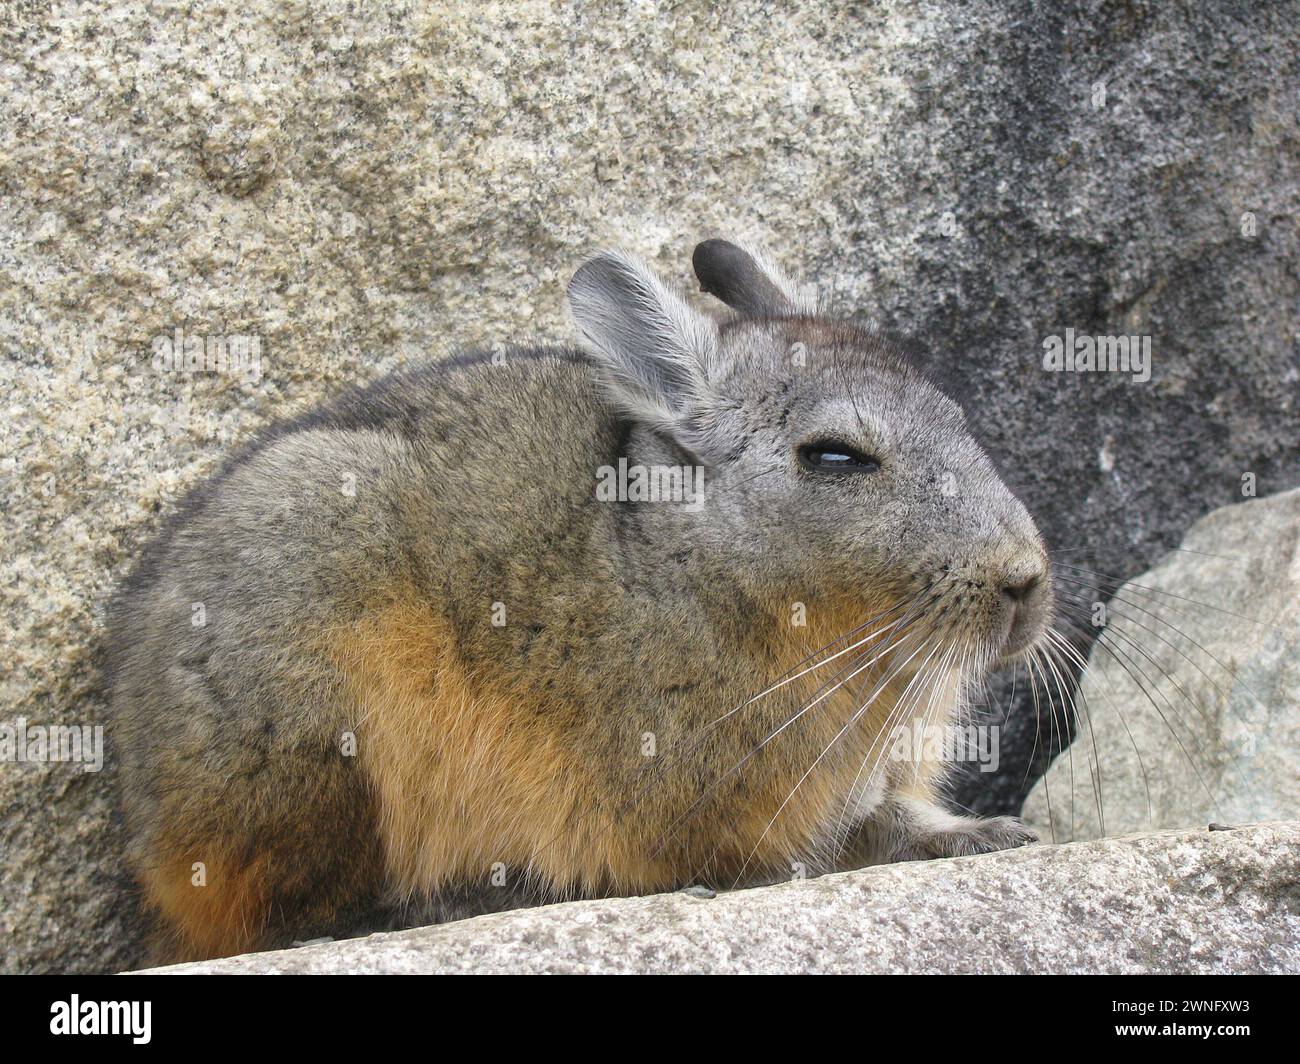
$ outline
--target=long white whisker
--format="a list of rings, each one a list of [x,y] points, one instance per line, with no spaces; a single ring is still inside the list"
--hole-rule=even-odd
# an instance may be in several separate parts
[[[738,885],[759,847],[776,820],[805,780],[847,731],[866,711],[884,687],[883,680],[866,704],[852,714],[849,720],[831,740],[809,768],[800,778],[769,821],[742,866],[736,880]],[[894,670],[894,676],[927,644],[923,643]]]

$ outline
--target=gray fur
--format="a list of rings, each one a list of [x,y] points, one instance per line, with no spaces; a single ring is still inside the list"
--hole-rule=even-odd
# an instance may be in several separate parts
[[[608,804],[679,811],[709,783],[717,794],[689,831],[722,837],[745,795],[746,773],[724,774],[799,706],[776,694],[735,717],[715,742],[693,749],[688,739],[769,681],[750,650],[757,630],[788,606],[884,590],[908,596],[947,573],[944,609],[963,620],[979,671],[998,661],[1018,630],[1032,640],[1047,606],[1040,591],[1017,609],[999,589],[1045,571],[1045,554],[1033,522],[966,430],[960,410],[881,340],[852,327],[801,316],[713,324],[629,257],[603,254],[579,269],[569,296],[590,350],[513,350],[500,366],[483,357],[400,375],[269,433],[195,496],[148,554],[112,608],[113,701],[134,867],[163,859],[169,831],[218,831],[293,873],[274,883],[277,917],[266,944],[376,926],[365,914],[399,905],[386,884],[370,785],[337,747],[350,718],[336,669],[313,648],[317,635],[356,622],[394,580],[414,589],[455,632],[460,656],[472,670],[511,668],[554,710],[554,729],[586,752]],[[883,860],[993,848],[1023,840],[1016,832],[894,799],[890,783],[857,806],[860,856]],[[626,457],[631,464],[679,464],[685,450],[707,470],[704,508],[597,501],[596,470]],[[793,458],[802,442],[839,437],[881,460],[880,472],[859,478],[809,476]],[[799,721],[769,753],[810,765],[822,747]],[[648,731],[677,756],[658,791],[636,743]],[[545,883],[535,896],[566,896],[577,887]],[[494,602],[506,603],[508,625],[489,623]],[[827,769],[854,775],[832,750]],[[194,603],[203,603],[206,624],[194,626]],[[698,878],[683,857],[682,886]]]
[[[630,255],[608,251],[587,261],[576,273],[568,288],[570,308],[594,355],[611,400],[640,422],[672,425],[687,407],[705,393],[716,356],[717,330],[714,323],[691,308],[681,297],[669,290],[649,268]]]

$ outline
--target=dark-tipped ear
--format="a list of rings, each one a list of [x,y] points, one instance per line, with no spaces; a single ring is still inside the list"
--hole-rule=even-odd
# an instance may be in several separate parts
[[[715,238],[699,243],[693,253],[693,267],[702,289],[744,315],[758,317],[776,317],[817,312],[815,294],[790,280],[762,251],[743,247],[725,240]]]
[[[666,425],[676,421],[691,404],[705,395],[717,347],[717,327],[710,319],[694,310],[679,296],[667,288],[646,264],[621,252],[604,252],[583,263],[568,286],[568,300],[573,314],[596,359],[603,382],[612,399],[627,412],[643,420]]]

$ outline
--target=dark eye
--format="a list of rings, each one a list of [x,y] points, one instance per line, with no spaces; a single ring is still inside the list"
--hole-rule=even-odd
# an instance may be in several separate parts
[[[840,441],[821,441],[801,446],[798,452],[799,461],[808,470],[821,473],[868,473],[877,471],[880,467],[879,461]]]

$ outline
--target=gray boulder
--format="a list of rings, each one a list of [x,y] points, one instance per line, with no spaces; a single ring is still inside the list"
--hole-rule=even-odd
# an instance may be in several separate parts
[[[1244,823],[1295,816],[1300,810],[1300,538],[1300,494],[1300,490],[1217,510],[1192,527],[1181,547],[1153,569],[1123,586],[1108,603],[1109,622],[1094,649],[1079,693],[1081,735],[1031,791],[1023,812],[1045,837],[1067,840],[1153,829],[1191,827],[1213,821]]]
[[[165,973],[801,973],[1300,973],[1300,823],[1290,821],[1219,832],[1166,833],[1056,847],[1036,846],[978,857],[886,866],[704,898],[678,894],[563,904],[494,915],[434,927],[161,969]]]

